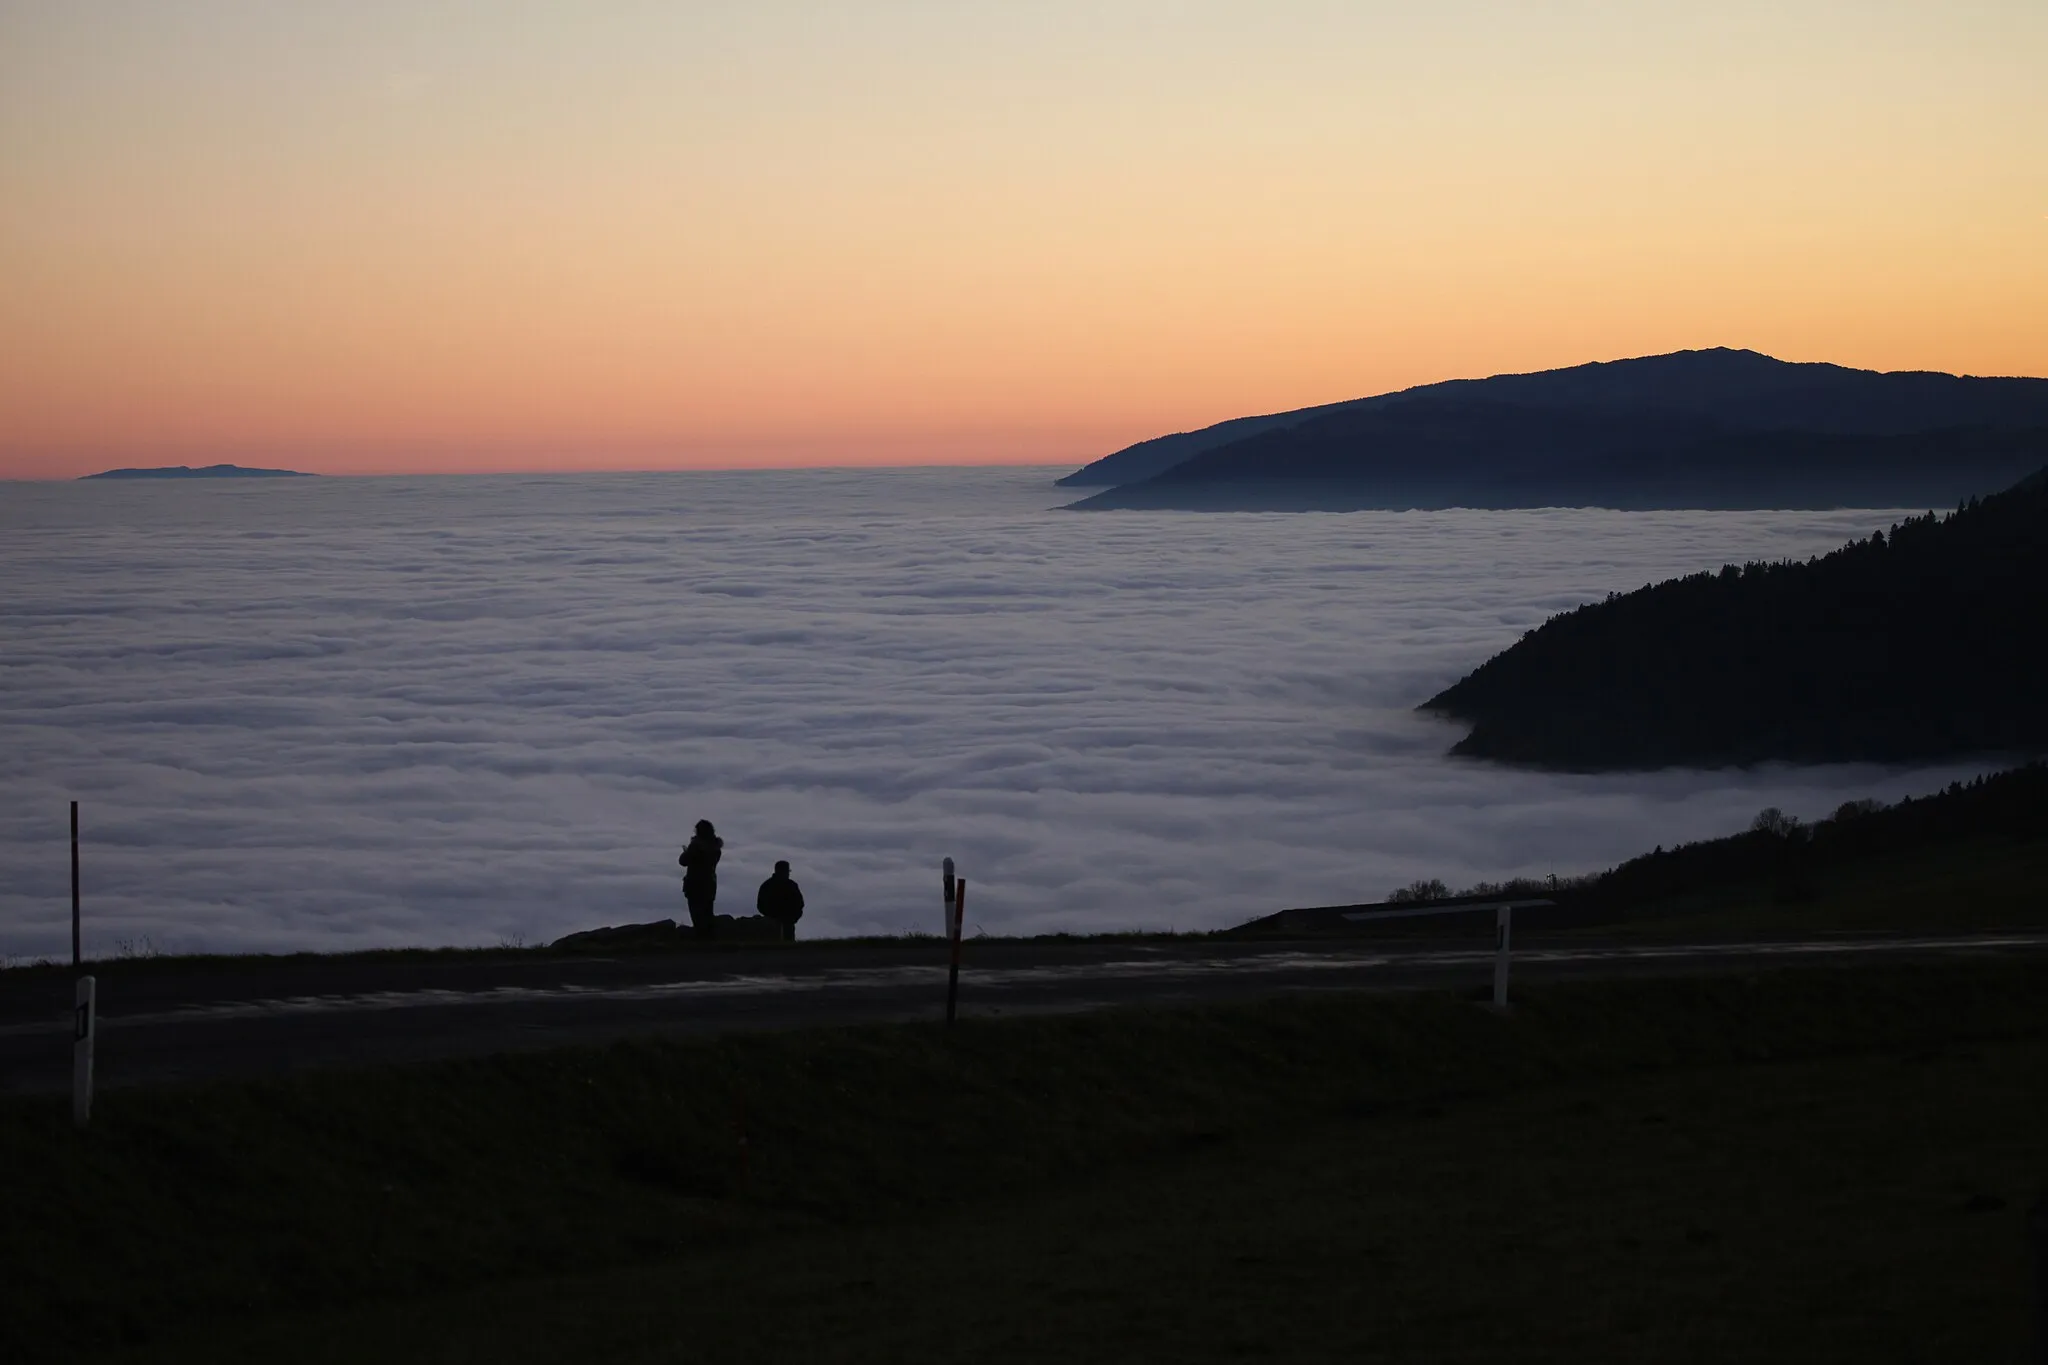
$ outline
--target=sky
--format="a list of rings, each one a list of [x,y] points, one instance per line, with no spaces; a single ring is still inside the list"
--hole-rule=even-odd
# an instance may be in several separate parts
[[[2048,7],[2037,0],[1442,3],[528,3],[0,2],[0,478],[66,477],[118,464],[241,462],[358,473],[1073,461],[1164,431],[1431,381],[1717,344],[1875,368],[2048,375]]]

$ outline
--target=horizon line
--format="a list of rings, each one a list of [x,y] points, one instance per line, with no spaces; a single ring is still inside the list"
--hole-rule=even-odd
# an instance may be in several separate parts
[[[611,475],[812,472],[884,472],[918,470],[1015,469],[1070,469],[1073,461],[1025,461],[991,460],[966,462],[858,463],[705,465],[697,466],[623,466],[595,468],[529,468],[442,470],[389,470],[328,473],[307,469],[279,469],[282,475],[326,479],[568,477]],[[66,483],[99,481],[103,475],[120,470],[203,469],[225,464],[235,468],[278,469],[273,466],[239,466],[230,461],[217,461],[212,465],[121,465],[83,475],[0,475],[0,483]],[[178,482],[174,476],[163,481]]]

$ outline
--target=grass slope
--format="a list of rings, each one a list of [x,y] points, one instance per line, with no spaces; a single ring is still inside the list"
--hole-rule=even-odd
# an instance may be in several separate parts
[[[2036,1040],[1873,1057],[1727,1067],[1532,1090],[1210,1141],[1076,1177],[1040,1199],[999,1198],[887,1224],[802,1233],[684,1260],[263,1322],[165,1348],[156,1359],[522,1361],[1169,1361],[1995,1361],[2024,1359],[2029,1291],[2021,1211],[2042,1169],[2038,1143],[2048,1045]]]
[[[1767,810],[1745,832],[1649,851],[1600,873],[1574,877],[1486,882],[1454,892],[1440,880],[1418,882],[1393,893],[1395,903],[1439,902],[1440,913],[1459,900],[1483,904],[1506,898],[1543,898],[1554,905],[1517,914],[1517,936],[1538,933],[1693,939],[1776,938],[1847,932],[1928,935],[2048,928],[2048,765],[2034,763],[1886,806],[1873,800],[1846,802],[1828,817],[1810,823]],[[1327,909],[1281,911],[1226,932],[1227,937],[1272,938],[1365,933],[1388,940],[1491,935],[1494,911],[1381,921],[1362,929]]]

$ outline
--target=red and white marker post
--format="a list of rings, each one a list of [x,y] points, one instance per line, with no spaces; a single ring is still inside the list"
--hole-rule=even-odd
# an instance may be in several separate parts
[[[956,899],[956,884],[954,859],[947,857],[942,860],[943,908],[942,935],[948,939],[952,939]]]
[[[966,882],[964,878],[955,879],[953,861],[948,857],[944,862],[944,881],[948,935],[950,942],[950,959],[946,1019],[949,1026],[955,1022],[957,1010],[957,998]]]

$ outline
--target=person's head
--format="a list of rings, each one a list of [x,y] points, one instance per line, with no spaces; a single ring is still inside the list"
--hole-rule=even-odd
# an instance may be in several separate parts
[[[774,875],[781,877],[787,877],[790,872],[790,863],[786,860],[778,860],[774,865]]]
[[[715,831],[711,822],[707,820],[699,820],[694,826],[696,835],[706,838],[715,837]]]

